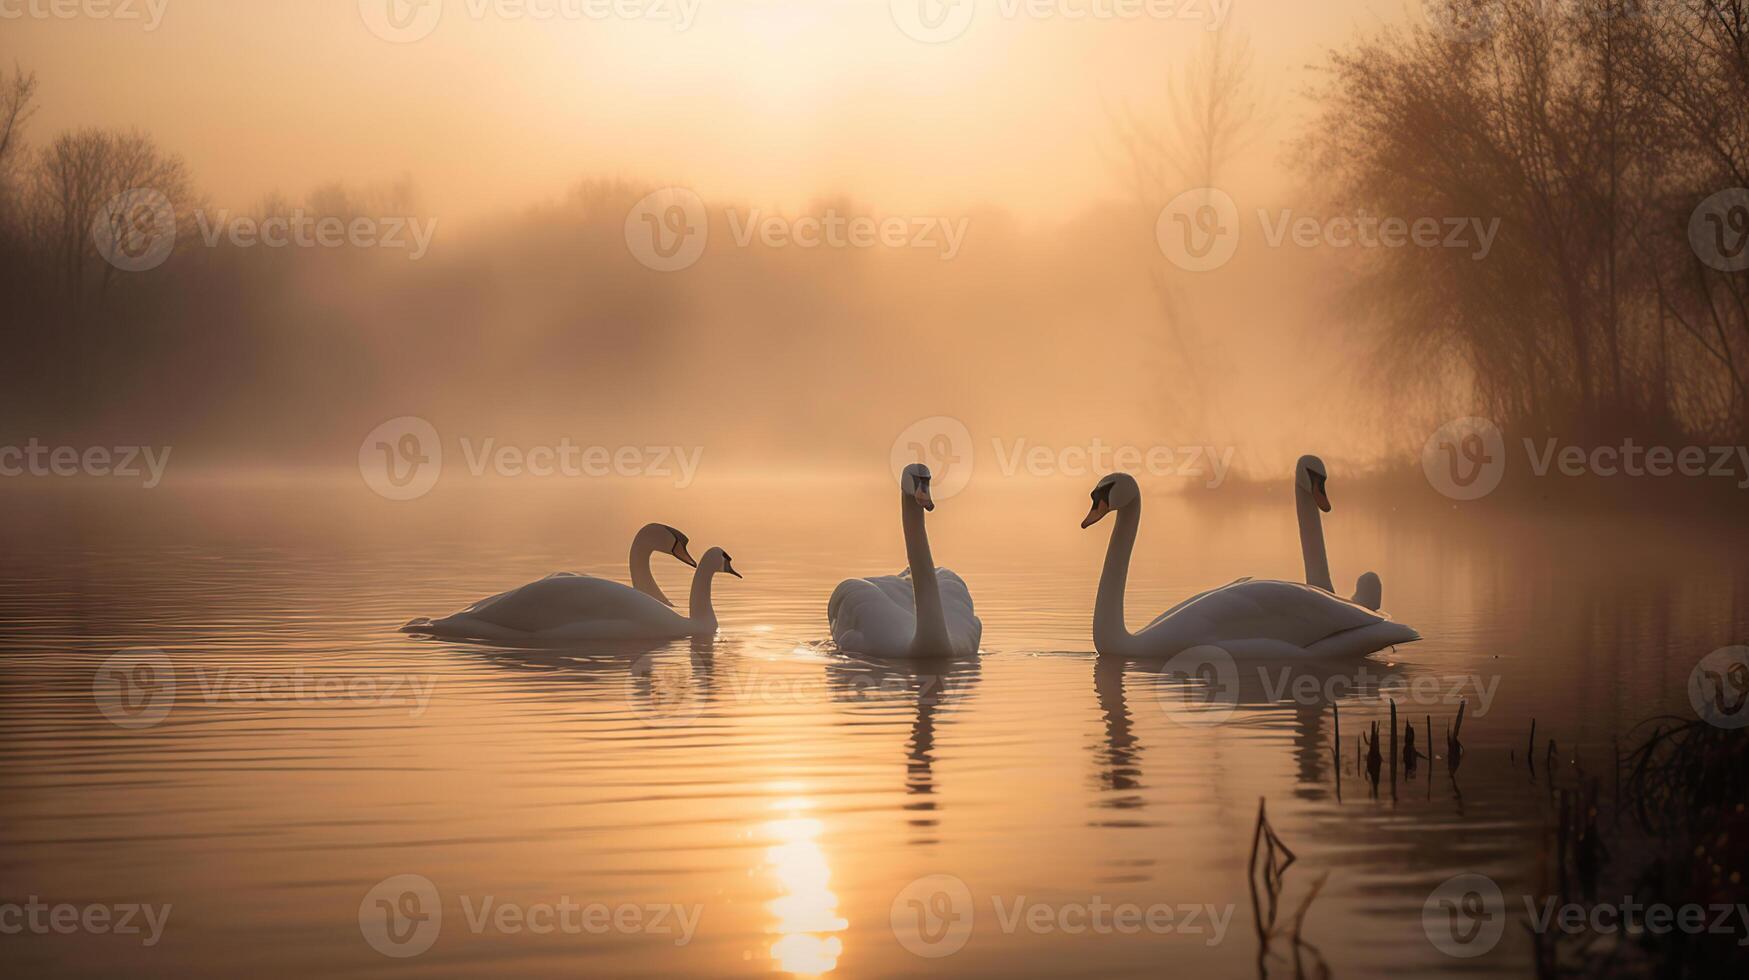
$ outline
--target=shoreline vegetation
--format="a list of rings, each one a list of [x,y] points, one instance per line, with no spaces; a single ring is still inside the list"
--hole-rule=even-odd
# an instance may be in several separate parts
[[[1500,914],[1530,935],[1535,975],[1541,980],[1629,977],[1668,980],[1740,975],[1749,967],[1749,938],[1715,928],[1719,911],[1749,908],[1749,806],[1749,729],[1728,729],[1700,719],[1659,716],[1635,726],[1626,745],[1617,738],[1612,760],[1585,760],[1531,721],[1523,752],[1489,753],[1469,764],[1523,768],[1531,784],[1545,787],[1542,836],[1525,901],[1506,900]],[[1345,770],[1364,782],[1371,800],[1399,800],[1399,786],[1413,784],[1420,763],[1427,762],[1427,792],[1441,769],[1461,801],[1461,768],[1470,756],[1461,739],[1467,703],[1443,721],[1443,751],[1418,751],[1414,718],[1399,719],[1397,703],[1390,700],[1386,735],[1375,718],[1355,739],[1352,769],[1342,735],[1340,705],[1332,704],[1331,773],[1339,800]],[[1259,977],[1267,978],[1271,962],[1288,961],[1296,978],[1332,976],[1320,950],[1304,936],[1304,919],[1335,870],[1322,873],[1303,890],[1289,930],[1277,922],[1287,871],[1298,859],[1268,823],[1265,798],[1260,800],[1247,872],[1257,936]],[[1588,910],[1599,907],[1705,911],[1701,928],[1632,929],[1618,918],[1608,932],[1570,928],[1572,910],[1586,911],[1580,921],[1595,922]],[[1426,715],[1422,743],[1432,750],[1442,739],[1434,734],[1435,718]],[[1285,938],[1286,953],[1272,951],[1272,939]]]

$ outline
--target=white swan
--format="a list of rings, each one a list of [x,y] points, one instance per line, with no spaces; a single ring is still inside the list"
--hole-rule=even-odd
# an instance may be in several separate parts
[[[688,537],[676,528],[661,523],[649,523],[639,530],[632,540],[629,563],[632,586],[638,591],[651,596],[669,606],[673,605],[654,578],[650,566],[651,555],[658,552],[669,554],[689,566],[696,568],[697,563],[687,551]]]
[[[458,639],[516,642],[664,639],[714,635],[718,625],[711,601],[711,580],[719,571],[741,578],[723,549],[712,547],[698,562],[692,581],[689,615],[684,617],[655,598],[620,583],[587,576],[555,574],[501,594],[486,598],[455,614],[438,620],[416,619],[400,628],[404,632]]]
[[[1296,463],[1295,495],[1298,526],[1307,583],[1334,594],[1322,529],[1320,512],[1328,513],[1332,509],[1327,494],[1327,470],[1322,460],[1314,455],[1304,455]],[[1358,578],[1352,601],[1375,611],[1382,605],[1382,582],[1375,573],[1368,571]]]
[[[931,471],[920,463],[907,466],[901,477],[901,516],[909,567],[899,575],[851,579],[838,584],[828,602],[828,617],[832,638],[841,650],[887,658],[969,657],[977,654],[983,625],[974,614],[973,602],[966,585],[956,573],[934,565],[925,530],[924,513],[934,508],[929,489]]]
[[[1195,646],[1216,645],[1236,659],[1282,659],[1362,656],[1391,645],[1420,639],[1417,631],[1315,587],[1293,582],[1244,579],[1195,595],[1162,614],[1140,632],[1132,635],[1125,626],[1124,601],[1128,570],[1140,520],[1141,494],[1135,479],[1122,473],[1105,476],[1092,491],[1092,507],[1081,527],[1088,528],[1114,510],[1117,516],[1100,580],[1093,626],[1094,642],[1098,654],[1143,658],[1170,657]]]

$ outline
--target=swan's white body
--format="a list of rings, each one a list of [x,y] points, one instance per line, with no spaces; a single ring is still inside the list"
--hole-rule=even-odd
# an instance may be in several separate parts
[[[1297,520],[1307,583],[1334,594],[1334,590],[1321,523],[1321,512],[1329,509],[1330,504],[1324,488],[1327,472],[1320,458],[1310,455],[1301,457],[1296,467],[1295,494]],[[1377,612],[1382,603],[1382,583],[1378,575],[1369,571],[1359,577],[1351,601]]]
[[[976,654],[981,637],[981,621],[973,614],[973,601],[963,580],[949,568],[935,568],[934,576],[940,599],[946,644],[935,652],[919,652],[916,591],[919,586],[908,569],[900,574],[847,580],[837,586],[828,603],[828,616],[833,638],[840,649],[878,657],[898,658],[940,656],[966,657]]]
[[[714,635],[718,623],[711,603],[711,580],[718,570],[736,574],[721,549],[711,548],[694,572],[688,616],[683,616],[654,597],[618,582],[561,572],[477,602],[462,611],[437,620],[418,618],[401,627],[402,631],[447,638],[508,642],[538,642],[683,638]]]
[[[1145,658],[1167,658],[1196,646],[1216,645],[1236,659],[1319,659],[1363,656],[1389,646],[1420,639],[1418,632],[1356,603],[1344,600],[1318,587],[1299,583],[1244,578],[1186,599],[1132,635],[1125,624],[1124,601],[1129,566],[1140,521],[1141,499],[1133,478],[1120,474],[1105,479],[1095,491],[1095,507],[1084,527],[1115,509],[1116,519],[1099,585],[1094,622],[1094,642],[1098,654]]]
[[[924,526],[924,509],[934,506],[928,501],[928,470],[917,463],[905,471],[906,488],[902,496],[902,520],[909,568],[897,575],[852,579],[839,583],[828,601],[828,619],[833,640],[841,650],[882,658],[971,657],[978,653],[982,627],[966,584],[954,571],[934,566]]]

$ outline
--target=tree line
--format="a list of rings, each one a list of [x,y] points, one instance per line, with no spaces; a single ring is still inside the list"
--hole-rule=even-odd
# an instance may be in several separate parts
[[[1463,251],[1405,248],[1369,253],[1350,299],[1379,342],[1377,369],[1395,391],[1443,393],[1445,402],[1468,406],[1518,432],[1598,442],[1620,438],[1749,440],[1749,190],[1749,53],[1749,3],[1744,0],[1448,0],[1426,28],[1384,30],[1330,56],[1317,118],[1301,145],[1302,161],[1337,208],[1391,216],[1454,215],[1501,219],[1500,244],[1480,262]]]

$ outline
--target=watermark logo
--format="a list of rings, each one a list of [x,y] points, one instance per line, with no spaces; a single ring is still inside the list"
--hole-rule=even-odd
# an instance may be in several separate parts
[[[406,501],[425,496],[435,485],[442,470],[442,445],[435,427],[423,418],[404,416],[388,420],[371,431],[361,443],[358,454],[359,470],[365,482],[374,492],[389,500]]]
[[[358,908],[358,921],[361,933],[369,946],[384,956],[400,959],[414,957],[430,949],[441,932],[443,913],[440,894],[431,880],[419,874],[401,874],[384,879],[367,892]]]
[[[1498,885],[1486,875],[1470,873],[1453,876],[1434,889],[1424,904],[1422,919],[1424,931],[1431,943],[1442,952],[1457,958],[1474,958],[1488,953],[1500,942],[1506,927],[1505,897]]]
[[[632,255],[643,265],[658,272],[672,272],[685,269],[697,262],[704,252],[709,232],[708,217],[703,199],[692,190],[682,187],[668,187],[653,192],[641,199],[629,212],[624,225],[625,240]]]
[[[367,28],[380,39],[393,43],[402,44],[417,42],[429,36],[438,26],[443,14],[443,0],[359,0],[358,4],[361,17]]]
[[[1174,265],[1191,272],[1205,272],[1224,266],[1236,253],[1240,237],[1239,213],[1236,203],[1228,194],[1218,188],[1204,187],[1182,192],[1163,208],[1156,222],[1156,239],[1163,253]]]
[[[637,658],[625,673],[625,700],[648,727],[659,728],[685,727],[696,721],[704,710],[704,696],[690,660],[663,660],[652,653]]]
[[[1708,266],[1723,272],[1735,272],[1749,269],[1749,189],[1738,187],[1715,193],[1702,202],[1691,215],[1688,232],[1691,246],[1697,257]]]
[[[93,681],[93,698],[101,714],[114,725],[126,729],[142,729],[155,726],[167,718],[176,699],[176,673],[170,657],[162,649],[132,648],[117,653],[106,659],[96,672]]]
[[[975,0],[890,0],[890,12],[895,25],[907,36],[921,43],[934,44],[944,43],[957,39],[967,31],[975,16]]]
[[[964,423],[952,417],[936,416],[920,420],[907,427],[895,440],[890,451],[890,467],[893,479],[899,480],[905,467],[913,463],[922,463],[930,468],[932,499],[939,503],[963,491],[971,479],[975,466],[975,450],[971,434]]]
[[[1423,470],[1430,484],[1446,497],[1461,501],[1476,500],[1493,492],[1502,480],[1506,466],[1506,453],[1503,433],[1491,420],[1478,417],[1466,417],[1451,421],[1439,427],[1424,444],[1422,455]]]
[[[1240,701],[1241,686],[1238,666],[1230,654],[1219,646],[1203,645],[1185,650],[1168,660],[1162,667],[1154,689],[1156,699],[1161,708],[1172,720],[1190,727],[1204,727],[1222,724],[1232,717]]]
[[[163,193],[148,188],[135,188],[123,192],[108,200],[94,218],[91,231],[97,251],[112,266],[124,272],[146,272],[163,265],[173,253],[177,238],[177,218],[174,207]]]
[[[949,874],[933,874],[912,881],[896,895],[891,904],[889,922],[893,933],[903,948],[914,955],[928,959],[942,958],[959,952],[969,940],[975,923],[975,911],[972,893],[963,880]]]
[[[1688,684],[1689,697],[1698,717],[1712,725],[1727,729],[1738,729],[1749,725],[1749,646],[1730,646],[1713,651],[1701,660],[1691,673]]]

